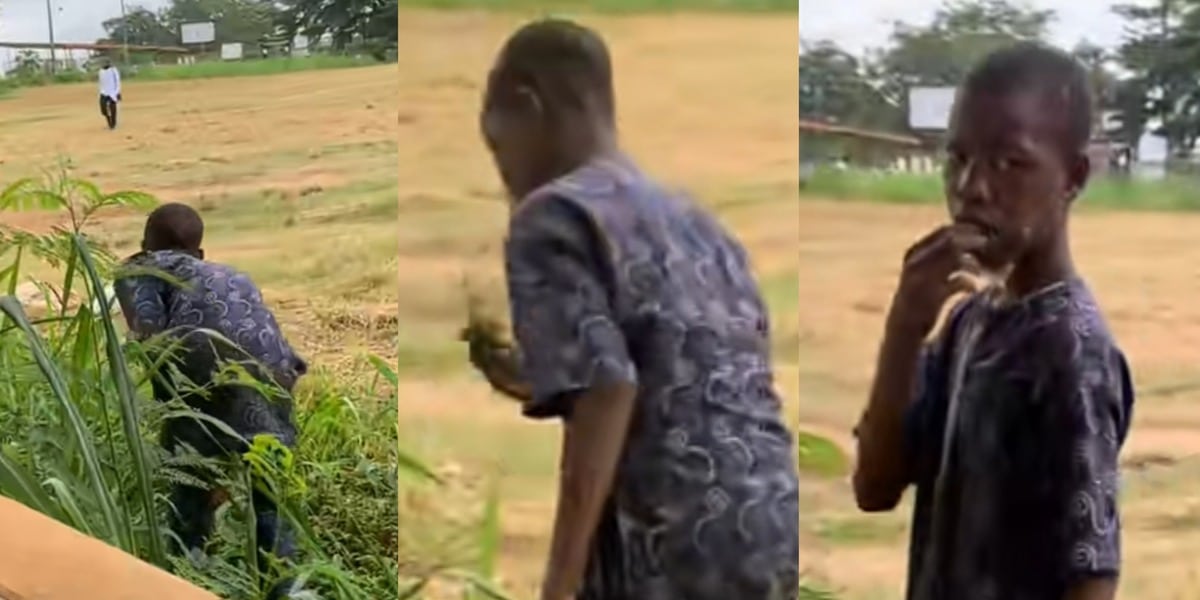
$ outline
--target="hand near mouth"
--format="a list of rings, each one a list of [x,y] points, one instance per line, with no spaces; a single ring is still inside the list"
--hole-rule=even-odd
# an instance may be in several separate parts
[[[905,252],[899,282],[889,318],[915,335],[923,337],[932,329],[943,306],[951,297],[961,292],[973,292],[970,281],[963,278],[972,272],[964,268],[965,260],[978,264],[977,254],[988,244],[989,238],[977,226],[960,223],[950,225],[944,225],[927,234]]]
[[[981,225],[968,222],[957,222],[951,226],[951,242],[958,254],[958,268],[949,275],[947,281],[957,288],[966,290],[972,293],[978,293],[1004,290],[1011,266],[1007,265],[998,269],[985,267],[981,261],[980,254],[993,240],[994,236]]]

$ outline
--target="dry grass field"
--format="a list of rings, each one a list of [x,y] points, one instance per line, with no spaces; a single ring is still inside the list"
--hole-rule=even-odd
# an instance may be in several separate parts
[[[507,212],[500,185],[478,134],[477,112],[487,71],[503,39],[523,21],[520,14],[402,11],[400,22],[400,274],[401,442],[480,491],[497,482],[503,508],[499,577],[515,598],[532,597],[541,575],[553,510],[558,427],[521,420],[514,405],[497,397],[467,368],[463,346],[454,339],[466,316],[463,280],[494,301],[491,310],[506,313],[499,249]],[[795,17],[677,16],[580,17],[607,37],[614,56],[622,137],[628,150],[664,182],[686,188],[711,207],[747,246],[773,311],[778,385],[787,400],[788,417],[796,415],[797,281],[797,145],[791,121],[795,105]],[[401,502],[440,505],[445,513],[461,512],[457,497],[438,496],[435,501],[413,497]],[[422,531],[402,521],[422,518],[426,513],[401,507],[402,531]],[[401,543],[430,545],[430,540],[405,540]]]
[[[105,191],[134,189],[155,194],[162,201],[182,201],[199,209],[207,222],[206,249],[209,258],[234,265],[252,274],[279,315],[287,334],[320,364],[347,365],[362,349],[391,355],[395,330],[395,93],[394,66],[315,71],[263,77],[152,82],[126,81],[119,128],[108,132],[99,113],[93,84],[67,85],[28,89],[0,102],[0,183],[37,175],[66,159],[73,163],[74,175],[97,183]],[[137,249],[144,214],[107,213],[94,232],[123,254]],[[35,230],[50,226],[60,215],[33,212],[0,214],[7,224]]]
[[[396,214],[395,65],[254,76],[173,81],[126,81],[120,127],[109,132],[99,114],[93,83],[18,90],[0,101],[0,187],[66,164],[72,177],[93,182],[106,192],[133,189],[195,206],[206,219],[206,257],[241,268],[258,283],[289,339],[312,367],[296,394],[296,420],[302,431],[295,453],[295,477],[304,479],[292,503],[314,536],[302,538],[299,568],[326,573],[310,583],[326,598],[394,598],[397,585],[395,499],[396,435],[392,390],[368,358],[394,359],[396,332]],[[51,402],[39,380],[7,373],[5,389],[24,396],[0,398],[4,439],[68,437],[52,418],[18,430],[12,420],[39,402]],[[241,580],[236,562],[222,562],[243,540],[236,533],[212,549],[211,572],[176,571],[225,597],[256,597],[257,582]],[[105,211],[85,232],[123,257],[136,250],[145,216],[136,210]],[[87,395],[74,399],[99,424],[95,390],[105,390],[96,371],[57,357]],[[3,225],[41,233],[64,219],[61,213],[0,211]],[[26,259],[21,273],[60,285],[64,276]],[[9,334],[4,346],[6,364],[28,364],[27,350]],[[91,433],[100,448],[116,447],[112,431],[97,425]],[[26,290],[37,286],[27,280],[17,290],[30,311],[45,305]],[[69,492],[87,511],[97,501],[83,485]],[[166,476],[151,463],[128,466],[154,477]],[[5,266],[17,253],[9,246],[0,249]],[[125,455],[113,453],[116,469],[126,468]],[[96,338],[79,334],[78,345],[84,349]],[[145,522],[133,508],[124,507],[141,528]],[[39,465],[57,456],[49,450],[39,455]],[[48,335],[63,336],[61,329],[47,328]],[[143,420],[154,412],[143,403]],[[145,437],[143,449],[157,442]]]
[[[1200,294],[1200,251],[1191,232],[1200,226],[1200,215],[1082,211],[1076,218],[1072,233],[1076,255],[1133,367],[1139,394],[1131,436],[1125,448],[1124,537],[1125,561],[1121,597],[1140,600],[1170,600],[1200,597],[1200,560],[1193,550],[1200,542],[1200,410],[1194,403],[1200,399],[1200,306],[1193,302]],[[883,319],[905,247],[945,216],[935,207],[840,202],[805,197],[800,204],[800,411],[802,428],[827,435],[853,453],[849,432],[865,401]],[[901,598],[905,571],[910,509],[907,503],[893,514],[880,516],[857,514],[846,478],[806,478],[801,497],[802,567],[848,600]]]

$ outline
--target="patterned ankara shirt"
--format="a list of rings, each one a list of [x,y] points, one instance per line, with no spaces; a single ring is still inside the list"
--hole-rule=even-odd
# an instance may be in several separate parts
[[[163,272],[177,281],[173,282],[152,274],[133,274],[119,278],[113,283],[117,298],[133,335],[140,339],[167,332],[198,343],[188,343],[191,360],[201,365],[185,371],[192,379],[210,377],[210,373],[195,373],[196,369],[210,369],[213,365],[210,343],[192,335],[197,329],[212,330],[235,343],[241,352],[221,350],[222,359],[246,361],[253,371],[261,373],[263,367],[279,385],[290,391],[307,367],[286,341],[272,313],[266,306],[259,290],[249,277],[228,266],[204,261],[182,252],[156,251],[139,253],[127,261],[125,266]],[[224,420],[237,432],[248,436],[258,433],[276,433],[286,445],[294,442],[294,427],[290,422],[290,407],[280,407],[257,394],[248,393],[243,389],[222,392],[232,406],[222,407],[215,416]]]
[[[1073,278],[1006,306],[975,296],[954,309],[944,335],[923,354],[916,401],[909,413],[907,437],[917,491],[910,551],[909,600],[1061,600],[1072,583],[1092,577],[1117,576],[1120,566],[1120,523],[1118,509],[1118,455],[1129,428],[1134,399],[1129,369],[1085,283]],[[948,415],[953,415],[954,428],[946,429]]]
[[[526,196],[512,218],[506,246],[506,266],[515,333],[533,398],[523,411],[532,418],[569,417],[571,400],[584,390],[608,382],[634,383],[638,388],[635,413],[610,502],[595,537],[581,600],[790,600],[798,594],[798,495],[795,445],[783,423],[770,362],[767,312],[741,247],[709,216],[686,200],[662,190],[624,159],[593,162]]]

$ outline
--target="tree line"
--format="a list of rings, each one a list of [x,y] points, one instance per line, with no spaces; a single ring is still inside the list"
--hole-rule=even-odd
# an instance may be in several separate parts
[[[156,11],[133,3],[128,6],[125,15],[104,21],[105,38],[101,42],[149,46],[176,46],[180,44],[179,30],[182,23],[214,21],[216,33],[215,43],[239,42],[250,43],[276,38],[291,39],[298,34],[315,38],[328,34],[335,48],[341,49],[359,41],[370,44],[394,46],[397,33],[398,0],[171,0],[170,4]]]
[[[1048,29],[1058,16],[1053,10],[1032,9],[1013,0],[947,0],[928,24],[895,23],[885,45],[855,57],[831,40],[805,41],[800,56],[800,115],[805,118],[879,130],[902,132],[907,130],[907,90],[914,86],[956,86],[975,62],[993,50],[1021,40],[1048,41]],[[1155,5],[1120,4],[1111,9],[1125,21],[1125,33],[1117,48],[1105,48],[1085,39],[1068,50],[1088,69],[1098,108],[1097,115],[1112,115],[1105,132],[1116,141],[1134,145],[1145,131],[1165,136],[1174,154],[1189,155],[1200,138],[1200,0],[1155,0]]]

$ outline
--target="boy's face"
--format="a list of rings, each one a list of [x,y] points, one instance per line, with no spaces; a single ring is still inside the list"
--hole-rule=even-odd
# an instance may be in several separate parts
[[[1069,205],[1087,180],[1088,166],[1086,155],[1079,151],[1065,151],[1068,147],[1065,110],[1035,91],[1000,94],[963,92],[956,102],[949,129],[948,158],[944,170],[944,183],[950,216],[954,222],[976,226],[989,238],[988,244],[976,257],[985,268],[1000,269],[1019,260],[1058,235],[1065,226]]]
[[[480,116],[481,134],[492,156],[500,176],[513,201],[517,201],[543,183],[542,173],[546,171],[549,135],[540,100],[532,89],[523,87],[512,89],[496,75],[500,67],[499,63],[490,76]]]

